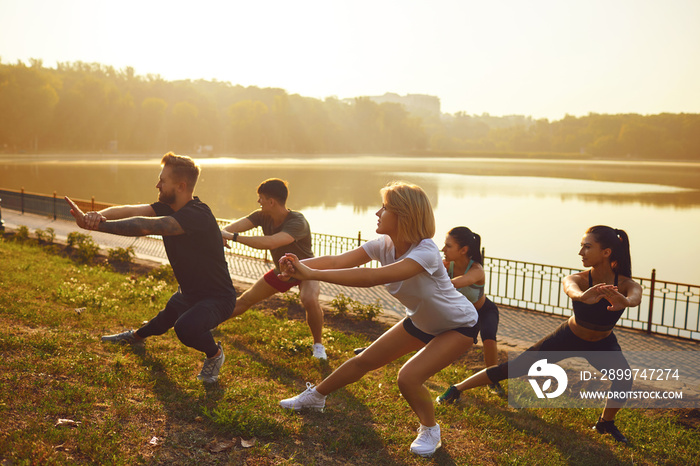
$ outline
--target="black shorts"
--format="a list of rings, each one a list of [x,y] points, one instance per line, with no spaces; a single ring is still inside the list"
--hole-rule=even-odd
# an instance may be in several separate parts
[[[427,344],[436,336],[422,331],[415,326],[410,318],[406,317],[403,321],[403,328],[412,336],[422,341],[423,343]],[[451,329],[470,338],[476,339],[479,331],[479,327],[478,324],[473,327],[462,327]]]

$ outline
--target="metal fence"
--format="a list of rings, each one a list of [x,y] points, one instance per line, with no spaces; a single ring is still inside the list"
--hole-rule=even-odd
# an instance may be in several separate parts
[[[581,270],[514,260],[484,257],[487,286],[486,293],[498,304],[563,316],[570,316],[572,312],[571,300],[563,291],[562,283],[565,277]],[[700,341],[700,286],[658,280],[654,269],[650,278],[634,278],[643,288],[642,302],[638,307],[626,309],[618,323],[621,327],[644,330],[648,333],[662,334]],[[73,220],[66,203],[60,198],[18,191],[0,190],[1,207],[20,211],[50,216],[56,219]],[[316,255],[336,255],[352,250],[366,241],[358,234],[357,238],[312,233],[312,246]],[[250,248],[242,244],[229,242],[232,248],[227,252],[229,261],[236,255],[271,261],[269,251]],[[89,210],[98,210],[112,204],[97,203],[93,200],[74,200],[82,208]],[[245,235],[261,235],[260,228],[243,233]],[[220,227],[229,224],[229,220],[218,220]],[[377,266],[374,261],[367,266]]]
[[[562,283],[565,277],[581,270],[549,265],[495,258],[485,257],[484,262],[487,283],[486,292],[495,303],[563,316],[572,316],[572,304],[570,299],[563,291]],[[617,325],[628,328],[700,341],[700,286],[664,281],[656,279],[656,271],[652,270],[651,278],[633,277],[642,286],[643,294],[640,306],[626,309]]]

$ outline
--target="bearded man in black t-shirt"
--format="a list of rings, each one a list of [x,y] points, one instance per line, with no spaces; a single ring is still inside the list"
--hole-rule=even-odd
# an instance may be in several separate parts
[[[170,299],[165,308],[140,329],[102,337],[102,342],[140,344],[146,337],[163,334],[173,327],[181,343],[207,354],[198,379],[210,383],[216,382],[225,357],[221,344],[214,341],[211,330],[230,317],[235,307],[236,295],[221,245],[221,234],[216,219],[207,205],[193,195],[200,168],[190,157],[177,155],[170,152],[161,159],[162,170],[156,187],[159,191],[158,202],[151,204],[116,206],[96,212],[83,213],[73,201],[66,197],[77,224],[82,228],[127,236],[162,235],[167,255],[180,288]]]

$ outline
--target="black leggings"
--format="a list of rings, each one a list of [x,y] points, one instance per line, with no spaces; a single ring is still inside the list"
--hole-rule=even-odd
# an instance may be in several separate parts
[[[479,316],[478,321],[482,341],[485,340],[496,340],[496,338],[499,320],[499,311],[497,306],[490,299],[486,298],[481,308],[477,311]],[[475,336],[474,343],[478,342]]]
[[[167,332],[170,328],[174,328],[178,338],[185,345],[206,353],[207,357],[214,357],[219,350],[210,331],[230,317],[235,307],[235,297],[217,297],[207,298],[196,301],[190,301],[178,290],[170,299],[163,310],[136,332],[141,337],[145,338],[150,336],[161,335]]]
[[[538,352],[582,352],[578,356],[585,358],[592,366],[599,370],[606,369],[631,369],[622,352],[616,337],[613,333],[601,340],[593,342],[582,339],[575,335],[566,320],[562,325],[511,361],[495,366],[489,367],[486,372],[490,380],[495,383],[505,379],[519,377],[527,374],[529,369],[537,360],[542,359]],[[611,390],[617,392],[628,392],[632,386],[632,380],[616,380],[612,382]],[[562,355],[557,358],[555,354],[547,358],[549,363],[554,363],[571,356]]]

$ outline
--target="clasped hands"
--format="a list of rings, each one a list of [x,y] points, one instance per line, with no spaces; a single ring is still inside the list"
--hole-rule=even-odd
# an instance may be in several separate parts
[[[76,220],[76,224],[83,229],[92,230],[98,230],[99,224],[107,220],[102,214],[92,211],[85,213],[78,207],[76,203],[66,196],[64,198],[71,208],[70,212]]]
[[[605,298],[611,305],[606,308],[610,311],[615,311],[623,309],[629,306],[629,301],[627,297],[619,292],[617,285],[598,284],[589,288],[581,294],[580,301],[589,304],[596,303],[602,299]]]
[[[286,281],[292,278],[303,280],[307,278],[311,270],[307,266],[303,265],[295,254],[287,253],[279,259],[279,268],[281,273],[278,276],[281,280]]]

